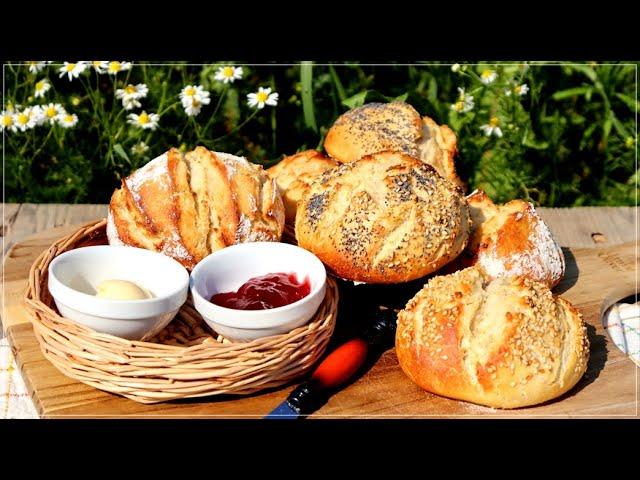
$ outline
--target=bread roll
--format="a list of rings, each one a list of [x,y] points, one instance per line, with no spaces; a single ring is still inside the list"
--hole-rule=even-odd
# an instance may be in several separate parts
[[[497,408],[515,408],[539,404],[559,396],[571,389],[585,372],[589,355],[589,345],[586,329],[580,315],[567,300],[554,296],[544,284],[521,277],[507,277],[490,280],[475,266],[448,275],[433,277],[399,314],[396,335],[396,352],[401,368],[411,380],[424,389],[435,394]]]
[[[563,252],[547,226],[539,216],[531,204],[522,200],[514,200],[502,205],[495,205],[483,191],[477,190],[467,197],[473,223],[472,232],[468,246],[456,262],[463,268],[476,264],[491,278],[506,276],[523,276],[544,283],[551,288],[559,283],[564,274],[565,264]]]
[[[457,151],[455,134],[447,125],[439,126],[430,118],[425,116],[421,119],[419,113],[409,104],[402,102],[393,102],[389,103],[370,103],[346,112],[337,119],[327,134],[324,143],[324,148],[331,157],[342,163],[352,162],[364,156],[383,151],[398,151],[419,159],[435,168],[442,176],[463,187],[463,183],[456,174],[454,159]]]
[[[310,183],[316,179],[321,173],[338,165],[336,161],[328,158],[321,153],[315,150],[308,150],[286,157],[278,163],[267,170],[268,175],[276,181],[282,195],[285,209],[286,223],[294,225],[298,202],[309,189]]]
[[[284,227],[284,207],[274,180],[269,179],[261,166],[255,165],[243,158],[198,147],[184,156],[177,149],[172,149],[134,172],[122,181],[122,186],[113,193],[109,207],[107,233],[110,244],[124,244],[161,252],[177,260],[190,270],[208,254],[231,244],[254,241],[279,241]]]
[[[296,236],[299,245],[317,255],[336,276],[359,282],[376,283],[397,283],[417,279],[434,271],[457,256],[465,248],[471,222],[464,196],[459,188],[439,175],[431,166],[407,155],[395,152],[381,152],[327,171],[311,184],[308,192],[299,203],[295,226]]]

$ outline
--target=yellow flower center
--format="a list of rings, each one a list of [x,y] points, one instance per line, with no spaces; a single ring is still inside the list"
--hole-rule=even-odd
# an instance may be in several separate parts
[[[40,91],[44,89],[46,84],[46,81],[44,80],[37,82],[35,87],[36,89],[36,91]]]
[[[65,68],[67,72],[72,72],[76,66],[76,64],[74,63],[68,63]]]
[[[92,64],[94,68],[100,68],[102,64],[102,61],[92,61]]]
[[[19,113],[17,117],[17,123],[21,125],[25,125],[27,124],[29,120],[29,116],[23,113]]]
[[[76,97],[73,97],[71,101],[74,106],[78,106],[80,102],[80,99]]]
[[[142,125],[149,123],[150,119],[149,120],[149,115],[145,112],[144,112],[140,114],[138,118],[138,122]]]
[[[74,119],[74,117],[72,115],[68,114],[64,116],[64,121],[67,123],[72,123]]]
[[[197,90],[193,87],[187,87],[185,90],[185,95],[187,96],[191,96],[195,95],[196,91]]]
[[[121,68],[121,63],[118,61],[111,61],[108,66],[108,70],[111,72],[119,72]]]
[[[268,98],[268,94],[265,92],[258,92],[256,96],[258,102],[266,102],[266,101]]]
[[[131,94],[136,93],[136,87],[133,85],[127,85],[129,86],[125,87],[125,91],[127,94]]]
[[[197,108],[199,108],[201,104],[200,102],[194,99],[192,102],[192,107]]]
[[[4,127],[8,127],[12,125],[13,124],[13,120],[11,116],[9,115],[4,115],[2,118],[2,124]]]
[[[484,70],[481,75],[482,78],[484,79],[488,79],[493,75],[493,71],[491,70]]]
[[[223,72],[222,72],[225,77],[229,78],[233,77],[234,71],[233,67],[227,66],[228,67],[224,67]]]
[[[26,63],[30,66],[34,66],[39,62],[33,61],[29,61]]]
[[[522,87],[520,86],[516,86],[514,89],[514,91],[516,94],[520,94]]]
[[[494,116],[490,118],[489,125],[494,128],[499,126],[499,119],[496,117]]]
[[[462,101],[458,101],[457,103],[456,101],[455,107],[454,105],[455,110],[459,112],[463,110],[464,108],[464,102]]]
[[[57,110],[55,107],[51,106],[45,110],[45,113],[48,118],[54,118],[57,114]]]

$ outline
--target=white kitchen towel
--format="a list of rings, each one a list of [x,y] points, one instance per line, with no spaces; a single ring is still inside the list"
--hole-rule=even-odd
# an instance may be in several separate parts
[[[640,366],[640,302],[636,302],[635,304],[619,303],[611,307],[605,314],[603,318],[603,325],[611,338],[618,348],[628,355],[636,365]]]
[[[37,419],[38,415],[34,405],[26,388],[18,367],[13,356],[11,348],[6,337],[0,340],[0,419]]]

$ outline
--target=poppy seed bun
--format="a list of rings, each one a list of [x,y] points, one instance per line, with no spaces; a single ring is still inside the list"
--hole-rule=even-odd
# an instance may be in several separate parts
[[[342,163],[352,162],[364,156],[383,151],[397,151],[419,159],[435,168],[438,173],[462,187],[464,183],[457,177],[454,160],[457,150],[455,133],[447,126],[439,126],[429,117],[420,118],[419,113],[409,104],[402,102],[392,102],[390,103],[369,103],[346,112],[337,119],[327,134],[324,143],[325,150],[333,158]]]
[[[323,154],[315,150],[308,150],[284,158],[277,164],[267,169],[267,173],[271,178],[275,179],[283,199],[287,224],[294,225],[298,202],[308,190],[310,185],[320,174],[329,169],[336,167],[339,164],[334,160],[330,159]]]
[[[459,188],[439,175],[432,167],[410,156],[396,152],[381,152],[327,171],[311,184],[298,206],[295,227],[297,244],[317,255],[337,276],[354,281],[372,283],[398,283],[417,279],[436,270],[460,254],[467,242],[471,222],[465,198]]]
[[[589,353],[589,343],[585,326],[578,311],[566,300],[554,296],[544,284],[521,277],[507,277],[490,280],[475,266],[448,275],[433,277],[407,304],[399,314],[396,335],[396,352],[401,368],[412,381],[425,390],[439,395],[497,408],[518,408],[542,403],[562,395],[576,385],[586,370]]]
[[[472,232],[468,246],[456,262],[463,268],[477,264],[491,278],[503,276],[523,276],[544,283],[551,288],[558,284],[563,277],[565,269],[564,254],[549,229],[531,204],[522,200],[514,200],[502,205],[494,204],[484,191],[477,190],[467,197],[473,223]]]

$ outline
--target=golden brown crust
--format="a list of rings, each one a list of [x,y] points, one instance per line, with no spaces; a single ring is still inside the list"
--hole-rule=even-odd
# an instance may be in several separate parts
[[[315,150],[308,150],[283,158],[279,163],[267,169],[267,173],[271,178],[275,179],[282,196],[285,208],[286,223],[293,225],[295,222],[295,217],[298,203],[302,197],[309,189],[310,184],[320,175],[331,168],[335,168],[338,164],[336,161]]]
[[[342,163],[352,162],[364,156],[384,151],[397,151],[419,159],[433,166],[439,174],[465,189],[465,186],[456,173],[454,158],[457,152],[456,139],[454,132],[447,125],[439,126],[429,117],[420,118],[419,113],[409,104],[402,102],[370,103],[350,110],[339,117],[328,132],[324,142],[324,148],[331,157]]]
[[[176,259],[189,269],[210,253],[231,244],[256,240],[279,241],[284,227],[284,207],[274,181],[268,178],[261,166],[251,164],[242,158],[197,147],[184,158],[176,149],[172,149],[131,174],[122,183],[122,188],[115,191],[110,202],[107,231],[110,243],[130,245],[158,251]]]
[[[432,167],[410,156],[395,152],[381,152],[327,171],[311,184],[308,192],[299,203],[295,227],[297,240],[300,246],[314,252],[336,275],[349,280],[372,283],[398,283],[416,279],[431,273],[457,256],[466,245],[470,224],[468,208],[460,189],[437,174]]]
[[[396,352],[401,368],[415,384],[435,394],[497,408],[515,408],[539,404],[564,394],[578,382],[586,370],[589,353],[589,344],[585,326],[579,313],[564,299],[553,296],[545,285],[522,277],[513,277],[490,280],[475,266],[450,275],[433,277],[399,314],[396,336]]]
[[[539,216],[532,205],[522,200],[514,200],[502,205],[495,205],[483,191],[477,190],[467,197],[473,224],[472,233],[467,247],[456,263],[462,268],[477,264],[486,274],[493,278],[501,276],[517,276],[522,275],[537,281],[543,282],[551,288],[559,283],[564,274],[565,265],[563,253],[547,226]]]

